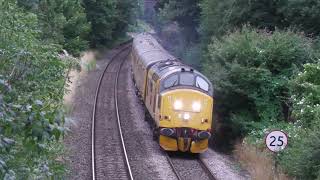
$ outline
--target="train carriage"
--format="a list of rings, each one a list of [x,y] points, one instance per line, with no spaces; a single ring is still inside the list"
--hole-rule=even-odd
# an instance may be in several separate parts
[[[208,140],[211,135],[213,101],[213,87],[209,80],[199,72],[184,64],[169,53],[149,34],[144,33],[134,37],[131,55],[133,77],[147,109],[154,121],[156,127],[154,133],[158,138],[160,146],[165,150],[170,151],[179,151],[197,153],[204,152],[208,147]]]

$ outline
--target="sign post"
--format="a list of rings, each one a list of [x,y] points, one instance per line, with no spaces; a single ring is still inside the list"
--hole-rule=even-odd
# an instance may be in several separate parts
[[[269,134],[268,133],[265,139],[265,142],[268,149],[273,152],[278,152],[286,148],[286,147],[288,143],[288,138],[287,134],[282,131],[278,130],[273,130],[275,131],[271,131]]]
[[[267,148],[274,153],[274,160],[276,157],[276,153],[281,151],[285,149],[288,143],[288,137],[286,133],[280,130],[275,130],[273,131],[272,131],[266,135],[265,142]],[[275,161],[275,174],[277,174],[277,162],[275,159],[274,163]]]

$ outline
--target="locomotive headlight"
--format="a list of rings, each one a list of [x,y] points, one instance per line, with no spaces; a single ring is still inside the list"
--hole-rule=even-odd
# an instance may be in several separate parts
[[[200,112],[201,108],[201,106],[200,102],[193,102],[192,107],[193,111],[196,112]]]
[[[190,118],[190,114],[188,113],[184,113],[183,118],[185,120],[189,120]]]
[[[174,109],[177,110],[182,110],[183,105],[181,101],[180,100],[176,100],[174,103]]]

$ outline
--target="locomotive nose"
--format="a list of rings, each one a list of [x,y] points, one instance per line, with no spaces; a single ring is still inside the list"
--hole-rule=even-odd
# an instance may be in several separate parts
[[[160,114],[160,127],[185,127],[192,128],[205,131],[211,127],[212,117],[212,109],[213,103],[212,98],[206,94],[199,91],[188,89],[177,89],[162,94],[162,107]]]
[[[207,149],[208,145],[208,140],[211,136],[212,115],[213,99],[205,93],[198,91],[190,89],[175,89],[161,94],[161,109],[159,121],[160,133],[160,137],[159,141],[163,149],[168,150],[174,151],[178,150],[184,152],[189,151],[193,153],[199,153],[203,152]]]

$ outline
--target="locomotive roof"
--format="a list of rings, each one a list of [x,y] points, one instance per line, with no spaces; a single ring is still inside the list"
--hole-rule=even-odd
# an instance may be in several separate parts
[[[174,59],[174,57],[163,48],[150,34],[143,33],[138,35],[134,38],[133,44],[133,48],[135,48],[136,52],[137,52],[139,57],[141,57],[141,61],[144,65],[146,67],[150,66],[149,65],[159,61],[162,61],[170,59]]]
[[[151,67],[151,68],[155,74],[156,73],[159,77],[163,78],[166,76],[175,72],[184,71],[188,71],[193,70],[192,68],[184,64],[179,60],[175,59],[176,60],[170,60],[162,61],[158,62]]]

